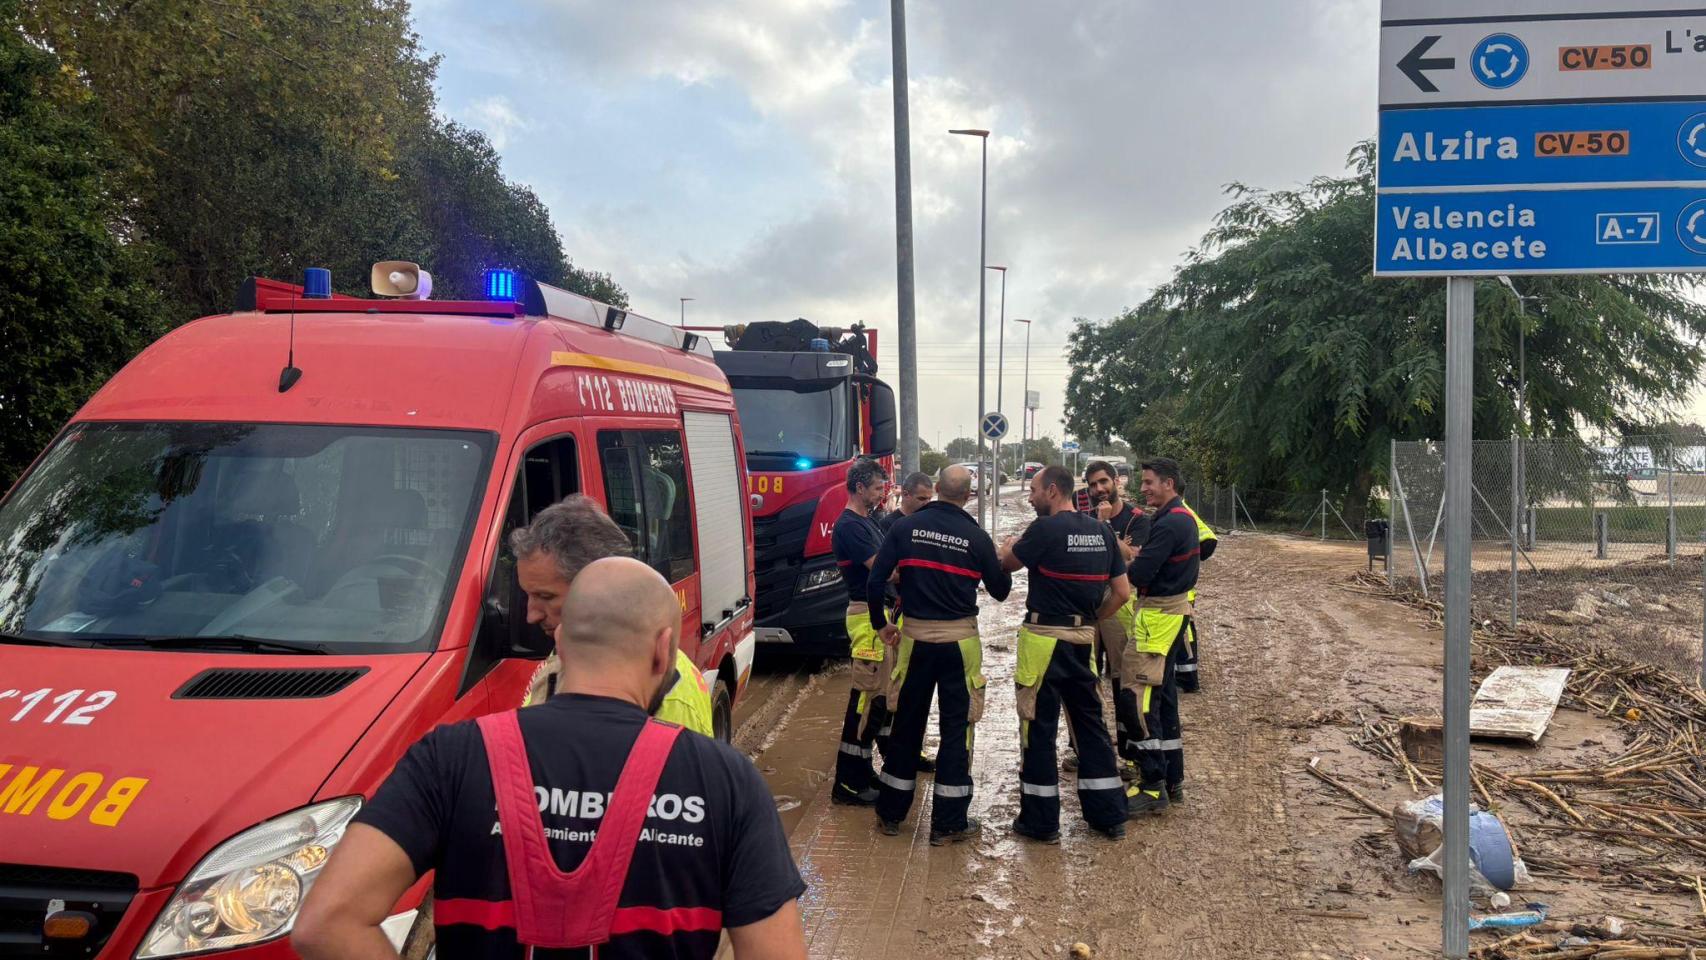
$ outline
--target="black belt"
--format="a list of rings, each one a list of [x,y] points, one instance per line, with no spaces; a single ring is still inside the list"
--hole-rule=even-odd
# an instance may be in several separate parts
[[[1054,627],[1080,627],[1093,625],[1095,620],[1078,615],[1053,615],[1034,612],[1028,612],[1024,621],[1029,624]]]

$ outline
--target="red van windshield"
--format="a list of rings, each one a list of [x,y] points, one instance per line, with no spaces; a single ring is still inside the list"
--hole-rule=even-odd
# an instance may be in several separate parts
[[[338,653],[421,649],[433,647],[487,471],[493,437],[477,432],[267,424],[101,423],[75,425],[63,435],[0,508],[0,631],[24,640],[123,644],[147,640],[176,650],[217,644],[218,638],[274,641]]]

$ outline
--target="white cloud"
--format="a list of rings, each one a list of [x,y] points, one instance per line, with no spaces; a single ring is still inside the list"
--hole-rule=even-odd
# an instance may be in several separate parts
[[[505,96],[489,96],[473,102],[462,112],[462,116],[487,135],[495,149],[502,151],[508,146],[510,134],[527,130],[529,125]]]
[[[978,143],[945,134],[951,126],[989,127],[989,262],[1009,264],[1008,315],[1035,319],[1031,385],[1044,393],[1040,427],[1059,433],[1065,370],[1063,342],[1073,316],[1106,317],[1141,300],[1206,228],[1231,180],[1279,187],[1338,170],[1352,143],[1374,132],[1376,5],[1368,0],[1294,0],[1270,5],[1234,0],[1076,0],[1067,4],[1008,0],[946,0],[910,5],[912,161],[923,434],[971,425],[975,412]],[[636,182],[620,197],[535,177],[577,262],[613,272],[641,311],[672,317],[678,296],[694,296],[693,317],[708,324],[800,316],[835,325],[863,319],[883,330],[885,361],[893,355],[895,304],[893,160],[888,3],[881,0],[625,0],[515,0],[457,42],[472,50],[509,45],[510,99],[477,99],[466,114],[501,146],[527,116],[546,116],[554,103],[614,98],[625,88],[721,94],[743,114],[719,118],[734,140],[803,154],[807,171],[787,183],[759,183],[739,165],[692,171],[659,167],[671,182],[808,198],[763,216],[719,216],[692,231],[702,241],[684,249],[677,223],[694,212],[659,208],[660,183]],[[669,130],[637,121],[653,141],[643,151],[669,153]],[[989,286],[990,364],[994,365],[997,278]],[[1018,367],[1006,405],[1016,415]]]

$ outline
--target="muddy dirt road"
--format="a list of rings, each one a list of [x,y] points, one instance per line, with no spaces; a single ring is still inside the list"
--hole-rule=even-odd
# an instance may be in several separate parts
[[[932,849],[927,842],[930,791],[924,787],[900,837],[880,836],[869,811],[830,805],[828,783],[846,690],[843,668],[805,663],[764,672],[767,696],[747,698],[736,741],[753,755],[776,794],[809,890],[802,904],[813,958],[1057,957],[1082,940],[1100,957],[1247,958],[1397,958],[1431,954],[1438,942],[1438,882],[1406,874],[1387,825],[1303,772],[1312,755],[1386,805],[1414,796],[1351,743],[1348,715],[1428,710],[1439,702],[1440,639],[1403,606],[1353,589],[1346,578],[1363,564],[1361,546],[1227,535],[1202,580],[1203,693],[1183,697],[1188,803],[1160,817],[1132,822],[1125,840],[1113,843],[1087,830],[1063,775],[1062,843],[1051,847],[1029,843],[1008,832],[1018,806],[1017,722],[1012,705],[1013,636],[1023,608],[1024,576],[1005,605],[987,602],[980,616],[989,682],[989,708],[977,734],[973,811],[986,825],[976,842]],[[1553,885],[1537,891],[1562,909],[1603,914],[1631,910],[1629,902],[1585,888]],[[1589,737],[1593,718],[1564,711],[1553,752],[1607,744]],[[1004,504],[1005,530],[1019,529],[1023,502]],[[1680,907],[1662,903],[1645,909],[1684,918]]]

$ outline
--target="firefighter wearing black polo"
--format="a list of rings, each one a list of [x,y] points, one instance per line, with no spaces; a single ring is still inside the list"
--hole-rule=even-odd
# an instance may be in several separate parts
[[[867,594],[870,566],[883,539],[873,512],[886,495],[887,475],[877,462],[861,459],[849,466],[846,481],[849,502],[832,529],[832,547],[849,599],[844,620],[850,641],[852,684],[837,755],[836,778],[830,799],[838,803],[867,806],[875,803],[879,793],[872,785],[874,774],[872,763],[873,746],[887,719],[886,693],[894,658],[885,659],[885,647],[870,622],[868,600],[879,606],[883,603],[882,583],[874,594]]]
[[[1089,513],[1106,521],[1113,530],[1123,560],[1129,564],[1148,535],[1151,518],[1121,497],[1116,469],[1107,462],[1098,460],[1086,465],[1084,477],[1090,505]],[[1129,600],[1112,615],[1098,623],[1099,642],[1098,651],[1102,656],[1116,706],[1123,684],[1123,653],[1130,639],[1134,608],[1133,602]],[[1116,710],[1115,746],[1129,738]],[[1128,760],[1121,764],[1122,778],[1136,779],[1135,769]],[[1073,769],[1073,761],[1069,759],[1066,768]]]
[[[1200,691],[1199,661],[1201,652],[1200,632],[1194,614],[1187,626],[1188,637],[1177,670],[1178,686],[1181,693],[1195,693]],[[1202,521],[1199,515],[1181,497],[1181,506],[1190,511],[1196,527],[1200,552],[1200,561],[1205,562],[1211,558],[1218,544],[1217,538],[1211,527]],[[1187,595],[1193,609],[1198,597],[1197,590],[1193,588]]]
[[[1200,550],[1194,515],[1184,507],[1177,491],[1182,480],[1177,463],[1164,457],[1144,462],[1141,487],[1146,503],[1156,508],[1149,535],[1126,573],[1135,594],[1131,644],[1123,655],[1125,682],[1115,706],[1127,734],[1121,751],[1139,765],[1140,781],[1127,792],[1132,815],[1160,812],[1184,799],[1184,765],[1176,670],[1185,645],[1192,609],[1188,598],[1198,579]]]
[[[897,569],[903,624],[890,624],[879,604],[869,606],[870,624],[907,665],[881,774],[876,812],[881,833],[895,835],[914,801],[918,756],[924,737],[933,694],[938,700],[940,744],[936,760],[930,843],[937,846],[974,837],[982,825],[967,815],[972,793],[970,761],[974,727],[983,712],[985,682],[977,620],[977,586],[980,579],[994,600],[1005,600],[1011,588],[1011,574],[1001,567],[992,539],[964,509],[974,485],[970,471],[958,465],[943,469],[935,499],[894,522],[870,570],[867,595],[876,595]]]
[[[1112,614],[1131,593],[1113,530],[1104,522],[1074,509],[1072,476],[1063,467],[1051,466],[1033,476],[1029,499],[1039,515],[1020,538],[1009,538],[1000,551],[1003,568],[1011,572],[1023,566],[1029,570],[1025,620],[1018,633],[1015,678],[1022,750],[1020,811],[1013,830],[1021,836],[1047,843],[1058,842],[1060,803],[1055,737],[1063,706],[1079,753],[1077,787],[1082,815],[1092,828],[1113,839],[1124,837],[1128,805],[1104,718],[1093,653],[1099,620]]]

